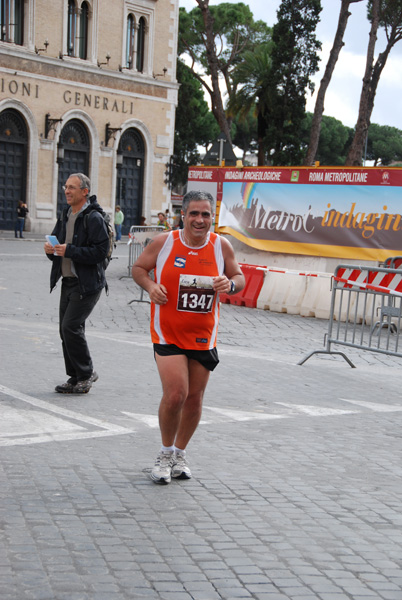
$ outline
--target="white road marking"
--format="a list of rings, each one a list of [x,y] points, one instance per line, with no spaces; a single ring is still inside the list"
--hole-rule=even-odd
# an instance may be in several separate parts
[[[283,364],[290,365],[295,363],[288,360],[282,360],[276,356],[275,357],[271,357],[267,355],[262,352],[254,351],[250,348],[242,349],[238,347],[234,347],[226,346],[221,343],[218,346],[219,354],[223,355],[240,357],[241,358],[249,358],[253,359],[262,360],[266,362],[270,362]]]
[[[120,426],[60,407],[0,385],[0,393],[28,404],[38,410],[12,406],[0,403],[0,417],[2,424],[2,430],[0,434],[0,446],[24,445],[56,441],[66,441],[128,434],[135,432],[132,428]],[[273,403],[287,410],[281,414],[266,413],[262,410],[246,411],[204,406],[204,411],[208,416],[200,422],[200,425],[252,421],[268,421],[294,417],[301,414],[317,417],[348,415],[362,413],[357,410],[338,409],[311,405],[304,405],[281,402]],[[384,405],[377,403],[346,399],[339,400],[378,412],[402,412],[402,405]],[[125,416],[139,424],[155,429],[159,427],[157,414],[147,414],[122,411]]]
[[[203,408],[214,412],[218,415],[222,417],[224,422],[233,421],[239,421],[262,420],[269,420],[287,418],[289,415],[281,414],[282,415],[275,414],[271,414],[262,412],[258,412],[242,411],[230,409],[224,409],[207,406]]]
[[[48,434],[19,438],[15,438],[8,440],[0,440],[0,446],[8,446],[27,445],[50,442],[69,441],[83,439],[89,439],[113,436],[131,433],[133,432],[127,429],[123,432],[119,431],[119,432],[108,429],[109,430],[97,431],[84,431],[86,432],[72,434],[72,433],[65,434],[61,433],[55,434]]]
[[[125,411],[122,411],[122,414],[124,414],[130,418],[131,418],[144,424],[151,428],[157,428],[159,425],[158,415],[149,415],[137,413],[133,413]]]
[[[274,403],[288,408],[295,413],[303,413],[312,416],[334,416],[348,414],[355,414],[359,412],[359,411],[340,409],[329,408],[309,405],[303,405],[293,404],[281,402],[276,402]]]
[[[293,417],[298,414],[303,413],[313,417],[336,416],[350,414],[358,414],[360,411],[341,409],[337,409],[315,406],[301,405],[279,402],[274,403],[289,409],[288,413],[276,414],[254,411],[243,411],[231,409],[225,409],[203,405],[203,413],[210,411],[214,415],[200,421],[200,425],[211,424],[217,424],[233,422],[258,421],[266,421],[275,420]],[[152,428],[157,428],[159,424],[157,415],[151,415],[140,413],[133,413],[124,411],[123,414]]]
[[[342,398],[339,399],[346,402],[369,409],[376,412],[381,412],[385,413],[390,412],[402,412],[402,405],[397,405],[383,404],[371,402],[354,400]]]
[[[5,432],[5,426],[8,420],[2,420],[3,429],[0,433],[0,446],[22,445],[55,441],[64,441],[133,433],[133,430],[87,416],[61,407],[57,407],[49,403],[0,385],[0,393],[28,404],[38,409],[39,411],[26,411],[26,415],[22,416],[24,409],[10,408],[5,405],[0,405],[2,409],[6,408],[10,411],[12,431]],[[15,428],[18,421],[26,428],[13,433],[13,427]],[[31,415],[35,415],[31,425],[26,425],[31,419]],[[7,417],[7,411],[2,416]],[[75,422],[72,424],[67,418]],[[38,415],[41,410],[39,421]],[[98,428],[93,431],[93,427]]]
[[[159,419],[157,415],[149,415],[141,413],[135,413],[124,411],[121,412],[130,418],[136,421],[146,425],[150,428],[154,429],[159,427]],[[212,421],[201,420],[199,425],[203,425],[212,423]]]
[[[83,427],[73,423],[48,414],[45,421],[43,412],[36,410],[27,410],[23,408],[19,408],[9,407],[0,403],[0,417],[2,424],[7,423],[7,432],[1,432],[1,437],[7,437],[37,435],[39,433],[56,433],[83,430]]]

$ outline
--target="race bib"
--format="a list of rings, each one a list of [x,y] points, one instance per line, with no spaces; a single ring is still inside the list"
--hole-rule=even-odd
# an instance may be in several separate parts
[[[180,275],[177,310],[180,311],[202,313],[206,313],[211,312],[215,295],[215,293],[212,287],[212,277],[189,275]]]

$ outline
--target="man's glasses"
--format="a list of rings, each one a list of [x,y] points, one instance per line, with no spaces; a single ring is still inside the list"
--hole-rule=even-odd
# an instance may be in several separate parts
[[[63,185],[62,188],[64,192],[69,191],[73,191],[79,189],[86,189],[85,187],[83,188],[76,187],[72,186],[69,186]]]

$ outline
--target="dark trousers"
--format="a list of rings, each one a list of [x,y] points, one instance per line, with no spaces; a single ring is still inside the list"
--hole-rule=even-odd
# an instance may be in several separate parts
[[[77,278],[63,278],[61,291],[59,311],[59,328],[67,376],[69,375],[71,383],[88,379],[91,375],[93,371],[93,365],[85,335],[85,322],[91,313],[99,299],[101,294],[101,291],[82,298],[81,297]]]
[[[19,233],[19,237],[23,237],[24,223],[25,219],[20,217],[18,217],[15,226],[15,235],[17,238],[17,233]]]

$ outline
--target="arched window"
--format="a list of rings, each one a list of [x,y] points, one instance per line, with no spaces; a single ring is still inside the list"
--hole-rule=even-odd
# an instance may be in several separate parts
[[[137,53],[136,68],[138,72],[143,72],[144,68],[144,60],[145,38],[145,30],[146,26],[145,19],[141,17],[138,24],[137,45]]]
[[[75,56],[75,47],[76,25],[76,15],[75,4],[74,0],[68,0],[68,18],[67,41],[67,52],[68,56]]]
[[[13,109],[6,109],[0,113],[0,163],[1,167],[0,188],[0,221],[2,229],[12,229],[15,221],[16,208],[19,200],[26,201],[26,181],[28,170],[28,129],[25,121],[21,114]]]
[[[130,225],[135,224],[140,224],[140,218],[143,213],[143,186],[144,178],[145,146],[143,138],[140,132],[134,128],[130,128],[124,132],[120,139],[118,151],[122,156],[123,162],[118,170],[116,182],[116,195],[115,200],[116,204],[120,205],[125,216],[122,232],[126,235],[129,231]]]
[[[90,139],[87,127],[80,119],[72,119],[65,124],[60,134],[59,143],[64,149],[64,157],[63,161],[59,163],[58,182],[57,213],[59,215],[65,205],[65,198],[62,187],[71,173],[82,173],[89,174],[90,148]]]
[[[126,51],[126,68],[132,69],[133,65],[134,51],[135,27],[135,23],[133,15],[130,14],[127,19],[127,28]]]
[[[7,42],[13,42],[19,45],[23,45],[24,37],[24,0],[1,0],[0,11],[0,40]]]
[[[83,2],[81,6],[80,21],[80,27],[79,50],[79,57],[85,60],[87,59],[88,47],[88,28],[89,12],[89,8],[87,2]]]

